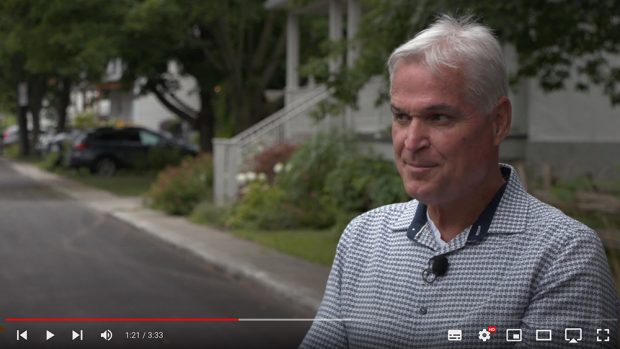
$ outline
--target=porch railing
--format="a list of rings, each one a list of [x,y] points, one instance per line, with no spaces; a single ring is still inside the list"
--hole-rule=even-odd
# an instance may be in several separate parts
[[[217,138],[213,140],[214,150],[214,198],[217,205],[236,199],[239,187],[236,178],[240,172],[249,170],[254,156],[262,150],[282,142],[298,142],[330,126],[324,121],[318,123],[312,118],[311,113],[317,105],[328,97],[328,91],[322,86],[309,91],[306,97],[302,98],[268,117],[230,139]]]

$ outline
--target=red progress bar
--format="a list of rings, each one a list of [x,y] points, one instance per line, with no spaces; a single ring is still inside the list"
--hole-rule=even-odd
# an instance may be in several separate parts
[[[6,318],[4,322],[239,322],[239,318]]]

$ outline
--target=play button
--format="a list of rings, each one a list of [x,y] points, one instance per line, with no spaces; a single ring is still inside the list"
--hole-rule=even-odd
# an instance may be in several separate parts
[[[54,337],[56,335],[52,333],[53,332],[47,331],[46,332],[46,340],[48,340]]]

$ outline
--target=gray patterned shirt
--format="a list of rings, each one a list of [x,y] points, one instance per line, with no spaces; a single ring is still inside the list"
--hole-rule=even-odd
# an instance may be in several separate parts
[[[593,230],[528,194],[522,186],[512,167],[501,165],[507,183],[485,211],[489,216],[478,220],[471,229],[466,229],[441,249],[421,214],[425,206],[417,201],[384,206],[365,213],[354,219],[345,230],[340,240],[321,306],[311,328],[300,346],[304,348],[479,348],[514,347],[558,348],[570,345],[565,336],[579,342],[574,347],[589,348],[616,347],[620,305],[601,241]],[[429,283],[422,278],[422,271],[428,268],[429,260],[438,255],[445,255],[449,262],[448,272]],[[448,330],[461,330],[461,341],[448,341]],[[483,227],[479,238],[471,238],[469,233],[478,231],[476,224]],[[551,341],[536,341],[536,330],[542,330],[538,339],[545,339],[551,330]],[[507,331],[510,338],[521,342],[507,342]],[[519,328],[522,336],[513,336]],[[495,332],[489,330],[489,326],[495,326]]]

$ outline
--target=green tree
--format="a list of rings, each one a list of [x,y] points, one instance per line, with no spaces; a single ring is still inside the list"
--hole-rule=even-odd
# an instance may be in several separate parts
[[[620,103],[620,62],[617,58],[620,48],[620,0],[594,0],[572,1],[539,0],[497,1],[462,0],[417,1],[409,0],[362,0],[364,13],[357,37],[349,44],[359,48],[359,58],[352,67],[346,67],[330,76],[323,76],[333,91],[338,103],[323,106],[328,112],[345,104],[354,105],[360,88],[372,77],[382,74],[387,77],[385,62],[392,50],[432,22],[440,12],[456,15],[473,15],[494,29],[500,41],[513,46],[518,54],[518,69],[511,78],[512,82],[523,77],[534,77],[546,91],[570,88],[585,90],[593,86],[601,86],[613,105]],[[345,45],[332,45],[335,54],[341,53]],[[577,82],[572,86],[567,84],[571,75]],[[316,70],[316,75],[326,70]]]
[[[66,112],[72,85],[99,81],[108,61],[115,56],[117,24],[122,18],[127,1],[123,0],[115,1],[113,6],[106,0],[51,0],[47,1],[27,0],[5,0],[0,3],[0,37],[2,41],[0,48],[0,66],[0,72],[5,83],[0,86],[0,95],[16,96],[14,92],[19,81],[27,81],[29,88],[29,109],[33,117],[33,137],[36,142],[39,130],[39,114],[43,100],[47,96],[56,108],[58,117],[57,129],[62,132],[66,123]],[[27,149],[22,149],[22,153],[27,153]]]
[[[265,11],[262,0],[247,1],[234,0],[210,1],[176,0],[137,0],[127,14],[124,24],[124,39],[121,56],[126,68],[124,78],[131,83],[139,79],[142,92],[154,94],[160,102],[181,119],[193,126],[199,131],[201,149],[208,151],[212,150],[211,140],[216,128],[214,101],[216,94],[223,94],[226,101],[226,109],[230,117],[234,118],[235,131],[240,131],[256,122],[274,110],[274,106],[265,100],[264,93],[267,88],[283,84],[283,55],[285,46],[285,33],[283,29],[283,17],[278,13]],[[180,76],[192,76],[197,81],[200,106],[197,110],[186,104],[178,97],[179,79],[168,72],[169,61],[178,64]]]

